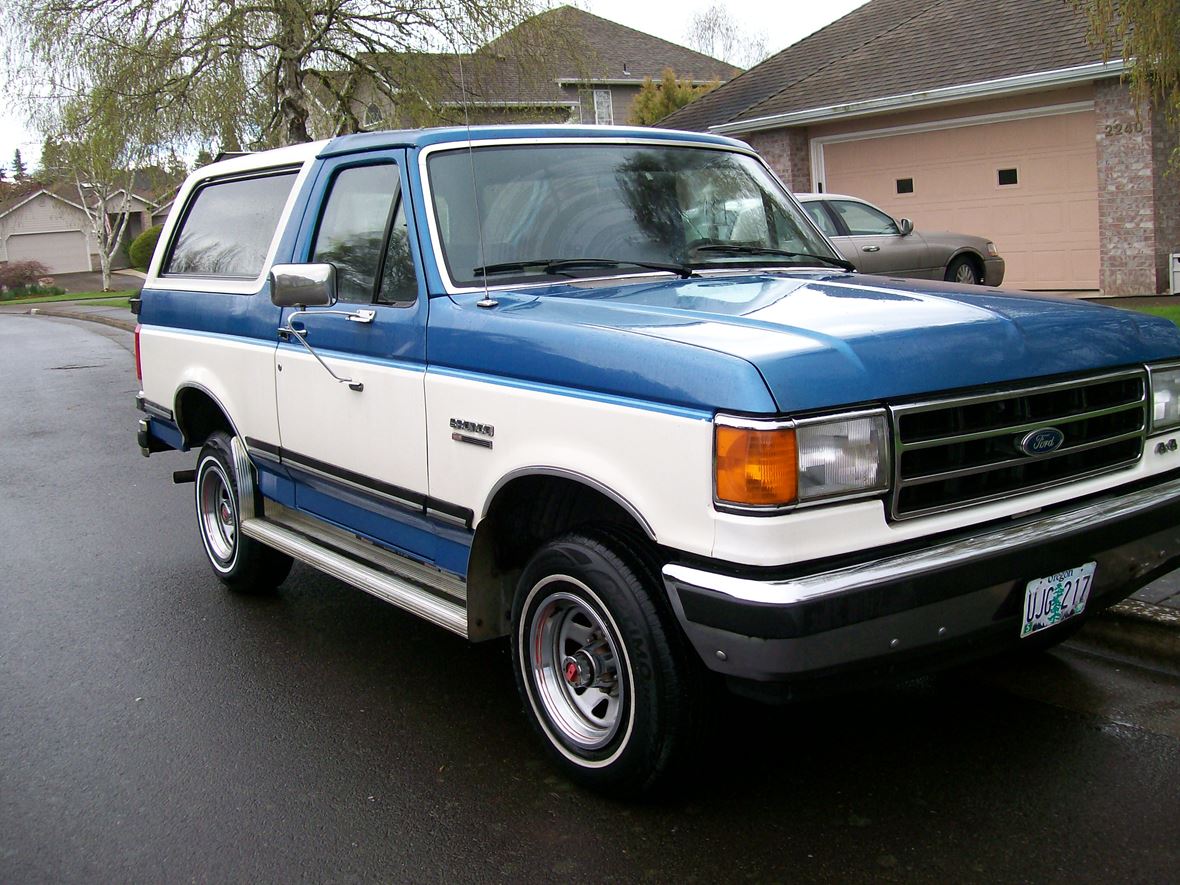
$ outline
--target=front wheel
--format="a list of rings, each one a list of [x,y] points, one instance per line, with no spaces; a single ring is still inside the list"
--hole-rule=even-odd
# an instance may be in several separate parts
[[[240,592],[265,592],[271,590],[285,579],[293,564],[290,557],[242,535],[236,482],[229,436],[219,431],[211,434],[199,454],[195,478],[195,501],[199,532],[209,561],[218,578],[230,589]]]
[[[545,545],[533,557],[522,574],[513,608],[514,639],[513,655],[517,681],[528,715],[557,762],[572,779],[606,792],[636,794],[652,789],[685,753],[695,723],[696,668],[659,594],[658,576],[639,545],[618,533],[604,531],[572,534]]]
[[[945,276],[945,280],[962,284],[983,285],[983,275],[975,261],[966,256],[959,256],[949,263]]]

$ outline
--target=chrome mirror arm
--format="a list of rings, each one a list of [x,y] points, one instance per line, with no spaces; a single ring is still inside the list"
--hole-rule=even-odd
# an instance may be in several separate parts
[[[362,309],[354,312],[294,310],[287,318],[287,325],[279,328],[279,332],[293,335],[331,377],[339,383],[347,384],[351,390],[361,392],[364,388],[363,382],[342,378],[334,373],[332,369],[327,365],[306,340],[304,333],[294,328],[293,323],[296,318],[303,315],[326,316],[341,316],[350,321],[367,324],[372,322],[376,314],[374,310]]]

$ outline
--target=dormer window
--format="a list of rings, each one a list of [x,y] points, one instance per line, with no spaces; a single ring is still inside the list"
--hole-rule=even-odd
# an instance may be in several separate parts
[[[370,103],[366,109],[364,116],[364,128],[371,129],[379,127],[383,121],[383,115],[381,109],[374,103]]]

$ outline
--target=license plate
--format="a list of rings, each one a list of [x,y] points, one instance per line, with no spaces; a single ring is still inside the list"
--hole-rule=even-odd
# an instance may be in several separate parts
[[[1025,637],[1053,626],[1084,611],[1089,595],[1096,568],[1096,562],[1090,562],[1081,566],[1031,581],[1026,585],[1021,636]]]

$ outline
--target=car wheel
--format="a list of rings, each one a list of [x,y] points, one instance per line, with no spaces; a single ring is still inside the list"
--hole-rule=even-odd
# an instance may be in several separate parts
[[[513,607],[515,674],[526,712],[554,759],[571,779],[606,792],[633,795],[647,792],[662,782],[686,752],[695,729],[699,662],[690,657],[660,591],[658,573],[637,543],[613,530],[571,534],[546,544],[534,555],[522,573]]]
[[[976,262],[966,256],[959,256],[950,262],[946,270],[945,279],[952,282],[974,285],[983,285],[983,276]]]
[[[219,431],[212,433],[199,453],[195,477],[195,499],[198,527],[207,556],[216,575],[230,589],[240,592],[265,592],[271,590],[285,579],[293,564],[290,557],[241,534],[237,487],[233,469],[229,435]]]

